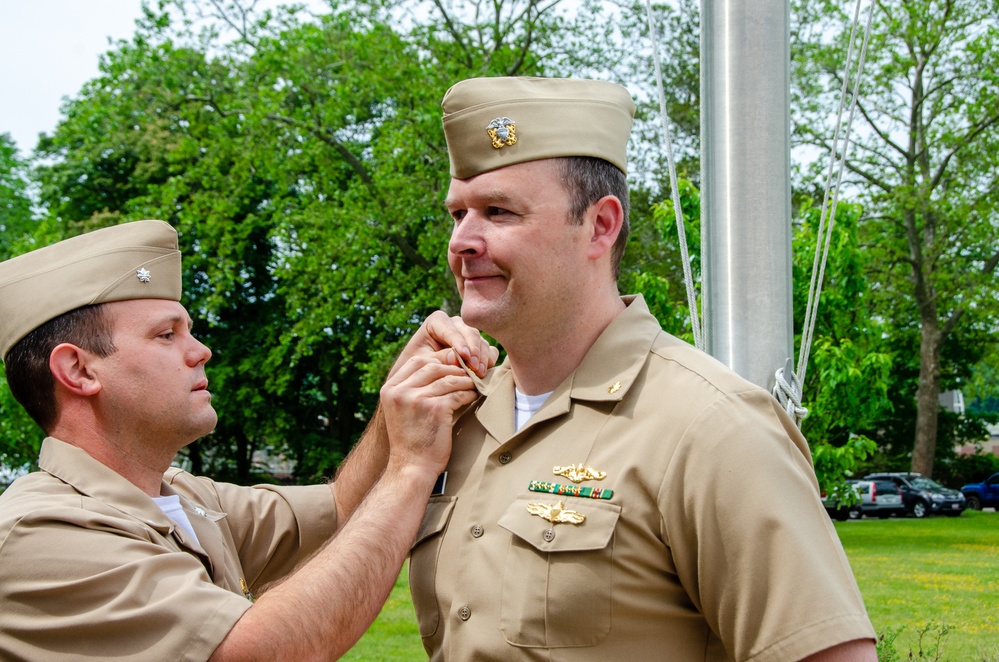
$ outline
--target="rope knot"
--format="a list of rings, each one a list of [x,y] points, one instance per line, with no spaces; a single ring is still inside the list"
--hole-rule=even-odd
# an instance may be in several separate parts
[[[802,422],[808,415],[808,409],[801,405],[803,390],[801,381],[791,368],[791,361],[789,358],[786,365],[775,372],[775,384],[772,390],[772,395],[777,399],[781,406],[792,419],[799,430]]]

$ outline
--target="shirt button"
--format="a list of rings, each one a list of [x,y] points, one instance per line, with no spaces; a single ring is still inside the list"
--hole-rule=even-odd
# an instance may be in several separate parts
[[[484,532],[484,528],[480,525],[476,525],[471,528],[471,533],[474,538],[478,538],[482,536]]]
[[[470,607],[464,606],[459,609],[458,613],[459,617],[462,621],[467,621],[470,617]]]
[[[505,464],[509,463],[512,459],[512,454],[508,452],[505,452],[500,455],[498,459],[501,464]]]
[[[548,529],[544,531],[543,537],[546,542],[551,542],[555,537],[555,531],[552,529]]]

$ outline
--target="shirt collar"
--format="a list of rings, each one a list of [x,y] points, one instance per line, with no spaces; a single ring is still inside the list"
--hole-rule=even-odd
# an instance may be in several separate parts
[[[662,331],[659,322],[650,312],[641,294],[621,297],[627,308],[617,315],[598,337],[578,367],[555,390],[553,398],[566,390],[570,398],[593,401],[619,401],[624,398],[645,362],[645,358],[655,339]],[[479,378],[468,370],[479,393],[488,397],[503,388],[513,388],[509,364],[505,361],[488,372],[485,378]]]
[[[614,318],[599,336],[580,364],[556,389],[524,429],[543,421],[567,413],[573,400],[596,402],[618,402],[626,396],[646,363],[647,355],[657,336],[663,333],[659,321],[651,314],[641,294],[621,297],[627,308]],[[515,434],[513,421],[514,393],[513,375],[507,361],[488,372],[485,378],[479,379],[470,372],[478,392],[484,396],[459,415],[472,411],[491,435],[502,443]]]
[[[112,469],[95,459],[82,449],[52,437],[46,437],[42,443],[39,460],[39,468],[71,486],[80,493],[98,500],[105,504],[144,522],[163,533],[169,532],[175,525],[148,495]],[[172,494],[173,490],[164,484],[162,494]]]

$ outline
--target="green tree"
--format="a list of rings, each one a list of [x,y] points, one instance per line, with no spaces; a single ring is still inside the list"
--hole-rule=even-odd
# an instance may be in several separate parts
[[[28,192],[29,176],[28,164],[20,155],[16,145],[9,133],[0,133],[0,260],[4,260],[22,251],[19,246],[30,240],[33,229],[32,203]]]
[[[290,6],[263,11],[238,0],[161,0],[147,3],[133,38],[116,43],[101,61],[100,74],[64,105],[61,125],[40,143],[39,192],[50,214],[46,242],[110,224],[142,218],[162,218],[177,227],[185,257],[185,302],[196,321],[196,330],[215,352],[208,370],[221,422],[216,432],[187,449],[194,470],[241,481],[251,480],[255,450],[292,457],[301,481],[330,473],[358,436],[374,406],[377,388],[403,341],[432,309],[458,310],[459,301],[445,260],[450,225],[441,203],[448,183],[446,151],[440,125],[440,100],[447,88],[462,77],[498,75],[592,75],[627,83],[640,99],[636,135],[658,135],[658,103],[653,100],[649,45],[644,4],[523,0],[458,3],[412,0],[330,2],[330,11],[317,16]],[[649,208],[666,188],[661,143],[646,149],[641,138],[634,149],[634,238],[625,259],[622,287],[648,292],[664,322],[682,334],[685,325],[675,243],[665,243]],[[658,4],[654,10],[666,32],[660,52],[686,170],[696,171],[696,2],[684,0],[680,11]],[[686,54],[671,57],[670,44]]]
[[[20,155],[10,134],[4,133],[0,135],[0,261],[28,250],[32,244],[32,236],[37,226],[32,213],[32,203],[28,191],[29,175],[28,164]],[[17,470],[28,466],[35,460],[42,434],[13,398],[7,386],[4,375],[0,374],[0,489],[4,480],[4,468]]]
[[[999,140],[999,5],[993,0],[874,1],[873,27],[857,110],[858,121],[847,165],[847,188],[866,211],[857,231],[870,257],[872,293],[878,300],[871,314],[887,322],[885,329],[899,352],[908,344],[919,363],[911,392],[914,404],[911,469],[932,476],[938,440],[938,397],[943,383],[964,377],[970,363],[948,365],[948,346],[957,347],[981,338],[978,328],[995,318],[999,187],[995,186]],[[840,3],[796,3],[795,54],[794,135],[798,143],[828,149],[834,136],[830,119],[845,72],[849,19]]]
[[[403,22],[400,8],[418,9],[418,3],[333,3],[328,14],[314,16],[286,8],[253,14],[250,3],[179,1],[149,5],[133,39],[121,42],[101,60],[101,73],[64,107],[65,120],[39,147],[48,164],[39,169],[42,197],[54,215],[59,237],[136,218],[163,218],[178,228],[185,257],[185,302],[196,319],[196,329],[216,353],[208,369],[221,422],[214,434],[188,449],[194,469],[242,481],[250,479],[255,449],[293,457],[302,481],[329,474],[359,434],[374,405],[376,389],[401,343],[430,310],[457,310],[457,299],[445,259],[450,226],[441,204],[447,184],[447,158],[440,126],[440,99],[451,82],[472,75],[559,73],[552,62],[569,62],[574,55],[561,52],[557,33],[567,22],[538,2],[482,3],[480,14],[450,14],[442,4],[422,22]]]
[[[884,340],[885,329],[876,312],[869,275],[869,255],[859,244],[857,229],[862,209],[856,204],[840,203],[837,209],[823,287],[815,321],[815,328],[803,390],[803,405],[811,411],[801,426],[812,447],[816,472],[823,488],[832,495],[846,476],[857,475],[864,461],[876,451],[876,431],[894,410],[890,395],[893,355]],[[811,199],[803,198],[799,203],[793,230],[793,292],[796,338],[799,345],[811,278],[821,213]]]

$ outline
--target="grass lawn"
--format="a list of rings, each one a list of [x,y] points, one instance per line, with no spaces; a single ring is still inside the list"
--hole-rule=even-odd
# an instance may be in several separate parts
[[[403,569],[384,607],[376,620],[361,639],[341,660],[372,662],[399,662],[427,660],[418,631],[409,591],[408,564]]]
[[[835,524],[846,551],[876,631],[880,633],[904,627],[895,640],[900,659],[919,658],[918,631],[931,623],[937,624],[923,639],[924,646],[932,643],[942,624],[952,629],[942,638],[940,659],[961,662],[999,661],[999,513],[966,511],[961,517],[897,518],[886,520],[868,519]]]
[[[869,519],[835,524],[854,571],[876,632],[897,632],[894,644],[900,660],[919,659],[919,631],[931,626],[923,638],[924,654],[935,641],[943,625],[950,629],[942,639],[940,660],[959,662],[999,662],[999,513],[966,511],[961,517],[895,518],[888,520]],[[390,662],[426,659],[416,626],[404,568],[380,617],[344,660]]]

